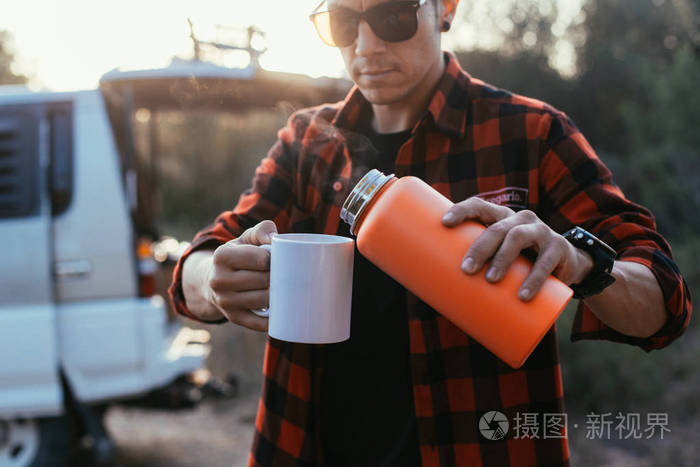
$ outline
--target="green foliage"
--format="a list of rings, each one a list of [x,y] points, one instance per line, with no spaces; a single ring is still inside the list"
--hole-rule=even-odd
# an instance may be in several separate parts
[[[475,38],[470,46],[471,49],[481,49],[498,50],[501,55],[516,55],[526,52],[545,57],[552,54],[556,41],[552,26],[559,16],[559,2],[555,0],[502,0],[498,2],[487,2],[479,0],[463,0],[460,4],[460,11],[465,12],[464,18],[467,28],[471,29]]]
[[[241,193],[250,186],[255,168],[274,142],[277,130],[285,125],[286,117],[282,111],[272,110],[260,110],[239,113],[189,112],[163,112],[151,117],[156,119],[156,138],[159,147],[158,176],[156,199],[158,213],[155,220],[157,231],[181,239],[190,240],[198,230],[211,223],[220,212],[232,209]],[[148,126],[143,123],[137,127],[137,137],[142,148],[147,144]],[[148,154],[146,150],[140,150],[140,154]]]
[[[625,128],[625,143],[630,151],[620,154],[609,154],[606,159],[629,197],[648,207],[655,213],[659,229],[676,246],[686,251],[692,251],[698,241],[696,233],[700,230],[700,217],[696,215],[700,207],[700,132],[700,113],[700,97],[694,89],[700,81],[700,59],[689,47],[683,46],[676,51],[668,64],[663,66],[656,62],[646,62],[638,69],[639,81],[645,96],[645,102],[630,100],[623,102],[618,109]],[[700,267],[677,254],[679,263],[687,263],[687,270],[694,288],[700,285],[696,278],[700,275]]]
[[[576,310],[576,303],[571,303],[557,321],[566,405],[574,411],[584,413],[592,411],[596,412],[617,410],[630,412],[637,411],[641,408],[660,404],[691,416],[699,413],[697,403],[689,405],[689,400],[663,400],[659,397],[665,393],[673,382],[688,376],[691,371],[696,373],[700,368],[697,358],[700,348],[693,342],[682,340],[663,350],[648,353],[637,347],[625,344],[614,343],[602,340],[570,342],[570,333]],[[697,383],[700,378],[694,377]]]
[[[577,91],[584,99],[572,99],[572,113],[580,127],[597,148],[612,152],[623,153],[630,151],[627,123],[620,109],[630,101],[645,107],[652,105],[648,98],[649,88],[646,72],[654,70],[658,77],[668,69],[678,49],[684,47],[694,48],[697,55],[700,45],[700,37],[693,19],[697,17],[697,6],[689,0],[642,0],[631,2],[623,0],[588,0],[584,5],[585,21],[572,27],[571,34],[577,34],[585,37],[585,41],[577,51]]]
[[[682,146],[693,148],[700,148],[700,115],[697,111],[700,107],[700,95],[697,91],[700,74],[700,61],[697,54],[692,51],[689,46],[683,46],[676,51],[666,65],[649,61],[640,64],[637,73],[645,95],[645,102],[631,100],[623,103],[620,113],[626,123],[628,140],[633,150],[653,146],[662,146],[670,141]],[[653,115],[648,111],[653,110]]]
[[[575,90],[574,82],[565,79],[549,65],[547,57],[533,51],[523,51],[510,55],[505,55],[497,51],[481,50],[455,51],[461,66],[473,76],[496,86],[507,89],[522,95],[543,99],[556,107],[565,108],[570,102],[571,93]]]

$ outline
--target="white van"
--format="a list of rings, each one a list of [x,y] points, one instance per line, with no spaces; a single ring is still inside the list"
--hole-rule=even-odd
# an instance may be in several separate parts
[[[107,402],[147,392],[201,366],[208,353],[206,332],[188,329],[166,319],[166,304],[161,296],[140,296],[136,241],[116,147],[100,91],[68,93],[18,93],[0,95],[0,362],[0,466],[59,465],[70,444],[67,411],[75,406]]]
[[[149,210],[139,198],[144,183],[134,162],[131,123],[137,107],[183,106],[183,98],[196,105],[227,105],[234,107],[245,101],[294,99],[301,106],[343,96],[347,84],[315,80],[304,81],[248,69],[238,73],[200,63],[140,72],[111,72],[103,77],[100,89],[76,92],[33,92],[17,87],[0,88],[0,467],[63,466],[79,425],[92,436],[105,457],[111,448],[98,407],[159,388],[202,366],[209,351],[207,332],[182,327],[178,320],[169,319],[164,298],[154,294],[150,257],[139,251],[144,215]]]

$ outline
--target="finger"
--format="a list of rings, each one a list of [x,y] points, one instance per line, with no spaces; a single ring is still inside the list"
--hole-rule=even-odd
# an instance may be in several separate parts
[[[530,273],[521,286],[518,293],[518,297],[523,301],[528,301],[532,299],[543,286],[547,278],[552,272],[558,266],[562,259],[562,253],[560,249],[556,247],[550,247],[541,251],[532,268]]]
[[[216,294],[215,298],[215,302],[218,307],[223,310],[233,311],[241,309],[246,310],[266,308],[269,306],[269,289],[264,290],[254,290],[239,292],[229,292]]]
[[[233,311],[222,311],[228,320],[238,325],[257,331],[266,332],[268,328],[269,319],[258,316],[248,310],[237,310]]]
[[[212,259],[215,266],[227,269],[236,270],[268,271],[270,263],[270,252],[260,247],[248,244],[238,244],[229,242],[218,247],[215,251]]]
[[[514,214],[492,224],[483,232],[479,236],[472,244],[467,251],[463,259],[462,268],[467,273],[472,274],[480,270],[483,266],[498,250],[510,230],[516,226],[531,222],[533,218],[528,214],[514,213]]]
[[[507,233],[491,262],[490,268],[486,273],[486,279],[491,282],[497,282],[505,275],[509,267],[513,263],[523,250],[531,246],[543,246],[549,233],[547,227],[543,224],[520,224],[511,228]]]
[[[235,291],[239,292],[253,290],[263,290],[269,288],[269,281],[270,273],[266,272],[246,270],[237,270],[232,272],[216,274],[210,279],[209,284],[212,290],[218,293],[222,293],[228,291]]]
[[[445,214],[442,219],[443,224],[447,226],[452,226],[457,225],[465,220],[470,219],[477,220],[488,226],[513,214],[515,212],[507,207],[494,204],[477,197],[472,197],[459,203],[451,207]]]
[[[247,230],[243,234],[233,241],[238,244],[260,245],[265,244],[269,244],[271,241],[272,235],[277,233],[277,228],[275,223],[270,220],[264,220]]]

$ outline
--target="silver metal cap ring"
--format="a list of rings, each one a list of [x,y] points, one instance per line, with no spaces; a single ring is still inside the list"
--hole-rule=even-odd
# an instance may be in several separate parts
[[[395,178],[394,174],[386,175],[376,169],[372,169],[360,179],[346,199],[341,209],[340,218],[350,225],[350,232],[355,235],[354,229],[356,221],[374,196],[391,178]]]

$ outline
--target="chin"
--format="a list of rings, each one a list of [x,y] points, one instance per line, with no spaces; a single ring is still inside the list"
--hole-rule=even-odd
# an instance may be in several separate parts
[[[405,93],[400,89],[390,86],[378,88],[367,88],[360,86],[358,87],[367,101],[374,105],[389,105],[400,101],[405,98]]]

